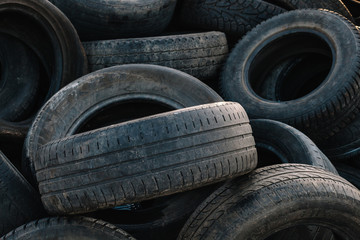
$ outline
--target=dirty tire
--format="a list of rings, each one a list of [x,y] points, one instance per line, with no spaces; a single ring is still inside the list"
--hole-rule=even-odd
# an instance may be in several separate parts
[[[45,69],[48,79],[39,85],[43,92],[42,101],[43,102],[68,83],[87,73],[87,62],[86,55],[76,31],[71,23],[65,15],[57,8],[47,0],[2,0],[0,3],[0,32],[10,35],[19,39],[34,51],[39,58]]]
[[[272,17],[287,11],[292,10],[306,8],[325,8],[342,14],[352,20],[351,14],[341,1],[337,0],[320,0],[316,1],[308,0],[304,0],[300,1],[296,0],[279,0],[273,1],[251,0],[239,0],[235,1],[223,0],[218,1],[210,0],[182,0],[180,4],[180,9],[178,18],[181,25],[185,25],[189,27],[195,27],[204,29],[222,31],[228,34],[239,37],[243,35],[262,22]]]
[[[158,0],[138,1],[128,0],[116,1],[98,0],[94,1],[82,0],[49,0],[55,5],[64,12],[74,25],[77,30],[82,41],[121,38],[139,37],[156,35],[162,32],[168,25],[172,17],[176,4],[176,0]],[[79,12],[84,13],[79,15]]]
[[[99,239],[110,240],[114,239],[129,240],[136,240],[134,238],[124,231],[106,222],[86,217],[54,217],[52,218],[44,218],[26,224],[10,232],[1,238],[3,240],[14,240],[37,239],[49,240],[56,239],[84,239],[95,240]]]
[[[168,112],[138,119],[75,135],[48,143],[40,147],[38,151],[38,157],[34,164],[42,201],[46,210],[52,214],[72,214],[90,212],[99,209],[111,208],[123,204],[142,201],[193,189],[247,173],[255,168],[257,163],[257,155],[250,125],[246,113],[239,103],[221,102],[196,106]]]
[[[39,61],[34,52],[23,43],[17,39],[8,35],[0,33],[0,79],[1,83],[0,100],[0,119],[11,121],[20,121],[25,119],[30,112],[32,107],[34,107],[39,83]]]
[[[82,42],[89,61],[89,70],[93,71],[112,66],[124,64],[141,63],[159,65],[177,69],[187,73],[201,80],[207,80],[216,78],[228,55],[228,49],[227,40],[225,34],[220,32],[208,32],[204,33],[199,33],[140,38],[108,40],[87,42]]]
[[[308,164],[313,166],[317,166],[333,173],[338,174],[334,166],[330,161],[313,142],[311,139],[298,130],[284,123],[267,119],[254,119],[250,123],[253,130],[253,134],[258,152],[262,150],[273,153],[283,163],[295,163]],[[267,163],[266,154],[262,159],[260,153],[258,160],[260,166]]]
[[[266,239],[279,235],[284,231],[300,225],[306,225],[321,226],[327,231],[335,234],[343,239],[357,239],[360,233],[360,224],[359,220],[360,214],[360,192],[346,180],[327,171],[313,166],[298,164],[281,164],[257,169],[252,173],[229,182],[218,189],[204,201],[189,219],[177,239]],[[307,232],[302,232],[303,239],[314,239],[306,237]]]
[[[0,216],[0,236],[23,224],[35,219],[45,216],[45,212],[41,202],[39,194],[35,190],[25,179],[21,174],[11,163],[4,154],[0,150],[0,197],[1,201],[0,208],[1,213]]]
[[[360,79],[358,73],[360,66],[360,54],[358,50],[360,46],[360,34],[354,25],[340,15],[323,10],[310,10],[296,10],[281,14],[260,24],[245,36],[232,51],[226,63],[221,78],[221,91],[224,98],[229,101],[236,101],[243,105],[251,119],[263,118],[277,120],[288,124],[300,130],[312,139],[317,145],[349,124],[359,113],[358,107],[360,100]],[[272,101],[259,94],[263,81],[271,70],[285,59],[295,57],[302,54],[321,56],[329,63],[329,72],[324,79],[320,78],[318,82],[307,82],[303,79],[305,83],[301,91],[294,89],[297,94],[279,101]],[[281,84],[282,88],[297,84],[289,81]]]
[[[29,178],[34,180],[35,174],[33,163],[36,158],[36,154],[38,147],[49,142],[84,131],[91,121],[97,115],[104,115],[103,110],[110,108],[110,116],[115,115],[123,119],[131,115],[132,119],[145,116],[137,115],[143,112],[151,114],[203,104],[214,102],[224,101],[219,95],[203,83],[197,79],[177,70],[161,66],[138,64],[111,67],[97,71],[80,78],[62,89],[45,104],[39,112],[30,129],[24,143],[23,171],[28,173]],[[125,108],[129,102],[135,102],[139,105],[129,107],[134,113],[125,111]],[[149,107],[156,106],[153,112],[147,112]],[[101,127],[93,124],[92,129]],[[97,118],[93,122],[97,123],[101,121]],[[103,126],[110,125],[108,120]],[[110,107],[115,106],[121,106],[114,109]],[[120,119],[112,119],[115,122]]]

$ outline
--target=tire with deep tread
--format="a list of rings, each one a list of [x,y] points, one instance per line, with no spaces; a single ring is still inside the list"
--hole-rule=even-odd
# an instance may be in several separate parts
[[[35,95],[37,94],[40,79],[39,68],[39,60],[35,53],[22,42],[15,38],[5,34],[0,34],[0,82],[1,80],[0,89],[1,87],[0,96],[0,119],[11,121],[17,121],[24,120],[30,112],[36,101]]]
[[[183,0],[180,5],[179,20],[179,24],[183,25],[211,30],[223,31],[228,34],[236,36],[242,36],[253,28],[258,24],[265,20],[282,13],[291,10],[306,8],[323,8],[338,12],[350,19],[353,20],[351,14],[343,3],[338,0],[319,0],[315,1],[311,0],[277,0],[273,1],[261,0],[239,0],[235,1],[225,0]]]
[[[177,239],[266,239],[275,233],[280,234],[282,230],[305,225],[321,226],[331,234],[335,234],[343,239],[357,239],[360,233],[360,193],[358,189],[341,177],[314,166],[298,164],[280,164],[258,169],[247,175],[229,182],[218,189],[205,200],[188,220]],[[302,231],[300,239],[315,239],[306,237],[307,233]]]
[[[207,80],[216,78],[228,55],[228,47],[225,34],[220,32],[208,32],[204,33],[199,33],[140,38],[108,40],[88,42],[82,42],[88,58],[90,71],[93,71],[112,66],[124,64],[143,63],[159,65],[177,69],[187,73],[201,80]]]
[[[95,240],[99,239],[110,240],[114,239],[129,240],[136,240],[134,238],[124,231],[118,228],[113,225],[100,220],[86,217],[54,217],[52,218],[44,218],[28,223],[13,230],[1,238],[1,240],[15,240],[38,239],[48,240],[57,239],[84,239]]]
[[[4,154],[0,150],[0,197],[1,201],[0,208],[0,236],[23,224],[41,217],[45,216],[45,211],[40,200],[40,196],[36,190],[30,185],[16,168],[11,163]]]
[[[94,1],[84,0],[48,0],[64,12],[74,25],[78,32],[80,37],[83,41],[88,40],[94,40],[151,36],[161,33],[169,24],[176,6],[176,0],[154,0],[140,1],[126,0],[116,1],[98,0]]]
[[[27,172],[28,178],[34,180],[35,174],[33,163],[36,159],[36,154],[38,147],[51,141],[59,139],[79,132],[81,128],[100,112],[102,117],[104,115],[101,111],[114,105],[119,105],[121,109],[112,110],[109,115],[112,116],[116,112],[119,114],[126,114],[122,118],[128,117],[125,107],[121,104],[125,104],[137,101],[141,105],[147,107],[149,102],[155,104],[157,109],[161,107],[162,112],[187,107],[214,102],[223,101],[221,97],[209,87],[197,79],[177,70],[161,66],[138,64],[111,67],[96,71],[80,78],[62,89],[55,95],[42,107],[30,128],[24,143],[23,172]],[[131,111],[139,112],[139,104],[137,108],[131,107]],[[141,108],[145,113],[147,108]],[[140,116],[136,115],[135,118]]]
[[[236,101],[243,105],[251,119],[259,118],[276,120],[287,123],[303,132],[313,140],[317,145],[349,124],[359,113],[358,107],[360,100],[360,80],[358,73],[360,66],[360,33],[353,24],[338,14],[324,10],[296,10],[281,14],[264,22],[256,27],[241,40],[232,51],[225,65],[221,78],[221,91],[224,98],[229,101]],[[282,101],[272,101],[260,95],[259,90],[269,71],[284,59],[297,56],[301,54],[307,54],[310,52],[327,57],[330,69],[326,77],[314,85],[310,81],[298,95]],[[287,86],[293,83],[287,81]]]
[[[298,130],[284,123],[267,119],[255,119],[250,122],[253,130],[253,134],[258,152],[263,149],[272,153],[275,154],[280,162],[285,163],[293,163],[308,164],[313,166],[317,166],[338,175],[336,169],[330,161],[313,142],[311,139]],[[267,157],[265,153],[263,157],[260,153],[259,155],[258,161],[260,166],[266,163]]]
[[[191,107],[150,116],[122,123],[75,135],[48,143],[40,147],[38,151],[37,159],[34,163],[41,198],[45,208],[50,214],[76,214],[114,207],[123,204],[142,201],[193,189],[247,173],[254,169],[257,163],[257,154],[250,124],[246,113],[239,103],[220,102]]]

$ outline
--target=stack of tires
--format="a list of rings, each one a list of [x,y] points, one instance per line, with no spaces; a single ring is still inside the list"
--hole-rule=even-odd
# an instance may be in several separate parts
[[[123,1],[111,0],[0,0],[0,233],[1,239],[306,239],[357,239],[360,234],[360,145],[358,138],[360,131],[360,33],[356,26],[360,11],[359,2],[352,0],[275,0],[176,0]]]

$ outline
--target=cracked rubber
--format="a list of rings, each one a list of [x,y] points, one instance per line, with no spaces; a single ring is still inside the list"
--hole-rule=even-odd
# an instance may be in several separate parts
[[[239,103],[220,102],[181,109],[138,119],[75,135],[45,144],[39,148],[37,161],[34,162],[39,189],[45,209],[52,214],[72,214],[88,212],[117,206],[123,204],[141,201],[193,189],[247,173],[255,168],[257,163],[257,154],[250,124],[246,113]]]
[[[330,230],[342,239],[357,239],[360,233],[360,192],[346,180],[320,168],[301,164],[281,164],[258,169],[247,175],[229,182],[218,189],[203,202],[188,220],[177,239],[250,239],[254,240],[261,239],[277,239],[268,236],[282,234],[281,230],[304,225],[323,226],[326,235]],[[313,233],[302,231],[299,239],[314,239]],[[328,237],[320,239],[332,239]]]
[[[216,78],[226,60],[228,53],[228,49],[227,40],[225,34],[220,32],[208,32],[204,33],[199,33],[140,38],[108,40],[88,42],[82,42],[87,55],[89,64],[90,71],[95,71],[100,69],[117,65],[139,63],[160,65],[180,70],[189,74],[201,80],[207,80]]]
[[[45,218],[25,224],[10,232],[1,238],[1,240],[16,240],[39,239],[47,240],[60,239],[79,239],[96,240],[100,239],[109,240],[115,239],[128,240],[136,240],[134,238],[124,231],[111,224],[104,222],[104,221],[86,217],[53,217],[51,218]]]

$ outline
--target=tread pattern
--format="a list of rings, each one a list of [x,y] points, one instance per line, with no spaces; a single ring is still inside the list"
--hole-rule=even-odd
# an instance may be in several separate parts
[[[5,240],[10,240],[15,239],[19,240],[24,239],[34,239],[38,238],[45,239],[54,239],[48,234],[58,233],[57,237],[62,236],[66,239],[73,239],[77,238],[86,237],[86,239],[96,239],[96,236],[92,235],[95,231],[98,235],[102,234],[102,239],[113,239],[132,240],[136,240],[134,238],[124,231],[118,228],[113,225],[100,220],[95,219],[87,217],[53,217],[51,218],[45,218],[33,221],[17,228],[7,234],[0,239]]]
[[[110,40],[87,42],[82,42],[87,54],[90,71],[95,71],[107,67],[124,64],[139,63],[155,64],[177,69],[187,73],[201,80],[211,79],[215,77],[224,63],[228,55],[228,47],[225,34],[220,32],[209,32],[205,33],[187,34],[144,38]]]
[[[338,0],[319,0],[315,1],[311,0],[219,0],[183,0],[179,16],[181,23],[188,26],[221,31],[238,36],[242,36],[261,22],[288,10],[307,8],[323,8],[338,12],[342,14],[351,20],[353,20],[351,14],[343,3]]]
[[[248,175],[227,183],[210,195],[198,208],[189,219],[180,233],[178,239],[208,239],[210,236],[213,239],[234,239],[226,236],[226,232],[232,232],[225,229],[226,225],[232,221],[246,225],[247,221],[251,222],[251,217],[262,212],[261,215],[265,216],[269,210],[286,202],[287,203],[294,201],[299,202],[306,202],[315,199],[334,199],[337,203],[344,202],[349,203],[347,211],[350,209],[358,212],[358,204],[360,200],[360,193],[356,188],[344,179],[340,177],[316,167],[300,164],[281,164],[257,169]],[[218,226],[223,227],[217,238],[209,233],[215,231]],[[259,234],[265,234],[264,229],[259,230]],[[322,209],[330,214],[330,209]],[[245,204],[247,198],[250,204]],[[222,231],[224,235],[220,236]],[[310,206],[303,206],[306,208]]]
[[[182,3],[179,18],[182,24],[186,24],[193,27],[201,27],[205,29],[209,29],[221,31],[232,34],[241,36],[261,22],[271,17],[287,11],[272,4],[271,4],[257,0],[219,0],[183,0]]]
[[[115,125],[62,139],[47,144],[39,148],[39,161],[35,162],[36,177],[39,183],[39,188],[45,208],[49,213],[80,213],[148,199],[191,189],[247,173],[255,168],[257,163],[257,155],[251,129],[247,115],[239,103],[223,102],[197,106],[169,112]]]

